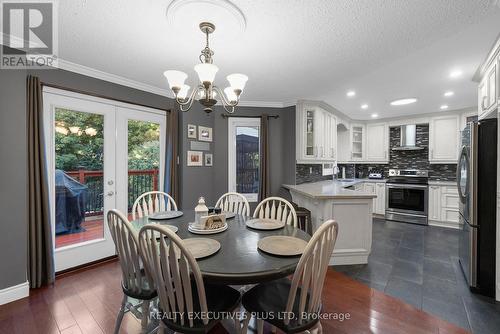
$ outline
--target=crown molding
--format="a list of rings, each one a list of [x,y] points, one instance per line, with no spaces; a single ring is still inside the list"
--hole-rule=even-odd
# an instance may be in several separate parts
[[[58,59],[58,68],[75,73],[102,80],[125,86],[159,95],[169,97],[171,98],[171,94],[170,90],[160,88],[120,76],[106,72],[68,61],[63,59]]]
[[[283,108],[285,103],[281,102],[261,101],[240,101],[237,106],[246,107],[259,107],[278,108]]]

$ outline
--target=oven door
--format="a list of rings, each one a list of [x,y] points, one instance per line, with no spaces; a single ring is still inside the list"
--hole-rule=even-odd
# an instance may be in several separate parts
[[[396,220],[414,223],[427,224],[428,202],[428,185],[396,184],[386,184],[386,211],[388,214],[388,219]]]

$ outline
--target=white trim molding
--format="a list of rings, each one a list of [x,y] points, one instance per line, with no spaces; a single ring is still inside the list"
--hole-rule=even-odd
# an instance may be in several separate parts
[[[170,90],[166,89],[159,88],[151,85],[146,84],[130,79],[117,75],[102,71],[82,65],[67,61],[68,60],[60,59],[59,60],[58,68],[75,73],[81,74],[87,76],[125,86],[159,95],[168,97],[172,98],[172,94]]]
[[[29,283],[27,280],[26,282],[0,290],[0,305],[6,304],[29,296]]]

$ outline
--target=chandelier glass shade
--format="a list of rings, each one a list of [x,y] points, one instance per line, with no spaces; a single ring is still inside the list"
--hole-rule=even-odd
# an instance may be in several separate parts
[[[198,76],[199,80],[199,84],[189,93],[190,86],[184,83],[189,75],[181,71],[173,70],[164,71],[164,75],[167,79],[170,88],[174,94],[181,111],[187,111],[192,107],[194,100],[198,100],[198,102],[204,106],[204,111],[208,113],[212,112],[212,108],[218,102],[215,97],[219,96],[223,107],[228,113],[233,113],[240,100],[240,96],[248,79],[246,75],[238,73],[231,74],[226,77],[230,85],[222,90],[214,84],[215,78],[219,68],[213,64],[213,57],[214,53],[209,46],[209,35],[216,29],[214,24],[207,22],[203,22],[199,25],[202,32],[206,34],[206,45],[199,57],[201,63],[194,66],[194,69]]]

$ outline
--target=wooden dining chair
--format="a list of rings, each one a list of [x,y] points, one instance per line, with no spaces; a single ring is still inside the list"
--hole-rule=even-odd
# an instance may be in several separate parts
[[[263,334],[264,319],[258,319],[259,314],[265,315],[281,313],[284,317],[267,317],[265,321],[287,333],[297,333],[317,329],[318,333],[323,333],[318,317],[321,307],[321,298],[323,286],[330,258],[333,251],[338,233],[338,224],[333,220],[329,220],[320,226],[308,243],[300,259],[293,276],[292,280],[286,278],[257,285],[243,295],[242,301],[246,314],[244,318],[242,332],[246,333],[251,314],[257,315],[257,324],[258,334]]]
[[[177,211],[177,205],[174,199],[168,194],[164,192],[158,191],[151,191],[141,194],[136,200],[133,205],[132,210],[132,216],[133,220],[144,217],[156,212],[165,211]]]
[[[122,288],[124,295],[122,302],[116,321],[114,333],[118,333],[124,314],[129,311],[141,317],[141,324],[144,330],[148,325],[150,302],[157,297],[157,293],[153,283],[153,279],[144,268],[139,252],[139,247],[138,236],[129,221],[120,211],[114,209],[107,212],[107,222],[115,245],[122,271]],[[137,307],[128,302],[129,297],[135,299],[142,301],[140,306],[142,310],[140,312]]]
[[[295,210],[292,204],[286,200],[282,198],[278,197],[268,197],[259,203],[254,212],[253,217],[256,218],[270,219],[282,221],[286,224],[296,227],[298,226],[297,219],[297,215]]]
[[[215,207],[222,209],[222,211],[230,212],[242,215],[247,217],[250,213],[250,207],[246,197],[241,194],[234,192],[228,192],[221,196],[216,203]]]
[[[182,240],[173,232],[164,225],[144,225],[139,232],[140,251],[147,267],[151,273],[158,292],[160,324],[176,332],[185,333],[206,333],[224,318],[224,314],[233,313],[235,323],[238,334],[240,327],[235,312],[239,310],[241,297],[239,292],[226,285],[212,285],[204,282],[198,264],[192,254],[186,249]]]

